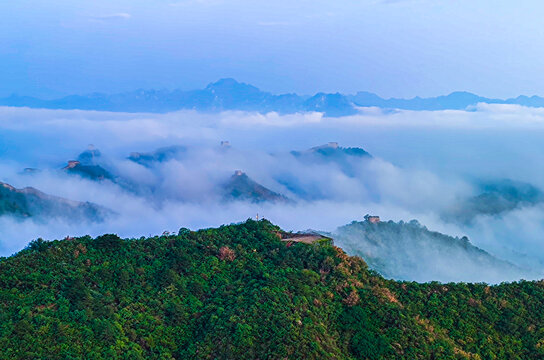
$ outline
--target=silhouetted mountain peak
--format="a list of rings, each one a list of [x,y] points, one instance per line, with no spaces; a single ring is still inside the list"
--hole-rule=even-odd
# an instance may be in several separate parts
[[[84,164],[77,160],[70,160],[63,170],[70,174],[79,175],[79,176],[93,180],[106,180],[114,181],[114,176],[105,169],[99,165]]]
[[[174,159],[180,159],[187,150],[185,146],[178,145],[169,146],[157,149],[151,152],[133,152],[129,155],[128,159],[141,165],[148,167],[152,166],[155,163],[159,163],[167,161]]]
[[[89,144],[87,149],[80,154],[76,160],[83,164],[95,165],[101,156],[101,152],[93,145]]]
[[[345,96],[339,93],[329,94],[323,93],[319,93],[306,100],[304,104],[307,111],[314,111],[323,112],[327,116],[344,116],[356,114],[358,111],[354,107],[351,101]]]
[[[285,202],[290,200],[288,198],[269,189],[256,182],[241,170],[236,170],[227,183],[225,183],[223,187],[224,197],[225,200],[244,200],[253,202],[276,201],[281,201]]]
[[[317,151],[327,149],[333,149],[335,150],[339,148],[339,146],[338,142],[327,142],[329,143],[317,146],[316,146],[310,149],[309,151]]]
[[[0,186],[10,191],[16,191],[16,188],[6,183],[0,182]]]
[[[351,157],[372,157],[368,152],[361,148],[349,147],[345,148],[340,146],[337,142],[328,142],[328,143],[321,145],[313,147],[305,151],[292,151],[291,154],[300,157],[310,156],[322,158],[324,160],[336,160],[345,159]]]
[[[212,83],[207,85],[206,90],[214,92],[220,92],[224,93],[227,92],[252,92],[256,93],[261,92],[258,88],[249,84],[240,82],[232,78],[224,78]]]

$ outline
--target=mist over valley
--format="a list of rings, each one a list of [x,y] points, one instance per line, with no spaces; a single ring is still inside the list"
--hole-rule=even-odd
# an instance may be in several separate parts
[[[193,111],[183,111],[160,114],[14,108],[0,108],[0,165],[2,179],[0,250],[4,257],[24,248],[29,241],[41,237],[47,239],[114,233],[127,237],[175,232],[181,227],[200,228],[242,221],[248,218],[264,217],[287,229],[298,231],[308,229],[330,233],[351,254],[360,255],[385,276],[403,280],[474,281],[498,282],[540,277],[544,268],[539,234],[544,224],[541,171],[538,165],[538,152],[543,150],[538,137],[544,129],[544,113],[541,109],[482,104],[475,110],[420,111],[398,110],[392,112],[369,108],[355,116],[329,117],[317,112],[286,114],[230,111],[211,114]],[[380,215],[385,224],[390,220],[404,224],[393,238],[386,224],[370,239],[367,232],[346,234],[345,226],[369,213]],[[402,230],[415,219],[426,229]],[[402,266],[394,265],[396,256],[405,259]],[[426,228],[445,234],[438,237],[427,232]],[[444,270],[456,262],[455,270]]]

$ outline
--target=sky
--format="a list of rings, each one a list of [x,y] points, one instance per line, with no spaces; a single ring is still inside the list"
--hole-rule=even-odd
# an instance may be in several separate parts
[[[435,96],[460,90],[473,92],[483,96],[507,98],[521,95],[544,95],[544,26],[540,20],[544,5],[541,1],[469,0],[446,1],[442,0],[279,0],[273,1],[251,0],[56,0],[0,1],[0,97],[15,94],[52,98],[64,95],[97,92],[112,93],[140,89],[190,89],[201,88],[220,78],[231,77],[274,93],[293,92],[311,94],[321,91],[351,93],[358,91],[371,91],[385,97]]]

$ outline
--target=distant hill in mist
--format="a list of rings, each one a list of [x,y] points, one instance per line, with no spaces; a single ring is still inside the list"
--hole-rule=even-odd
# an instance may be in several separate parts
[[[46,194],[32,187],[26,187],[22,189],[18,189],[8,184],[0,182],[0,216],[6,215],[18,218],[33,218],[41,220],[48,218],[62,218],[77,222],[82,221],[100,222],[104,220],[106,216],[113,214],[112,212],[104,208],[89,202],[80,202],[66,199]]]
[[[540,189],[533,185],[528,183],[506,179],[497,179],[499,180],[477,182],[476,187],[477,195],[463,200],[442,214],[442,218],[447,221],[469,225],[473,223],[477,216],[481,215],[490,216],[499,216],[513,210],[537,205],[544,201],[544,194]]]
[[[228,78],[209,84],[206,88],[186,91],[180,90],[139,90],[114,94],[95,93],[84,95],[72,95],[57,99],[45,100],[32,97],[15,95],[0,99],[0,106],[26,107],[35,108],[95,110],[121,112],[141,112],[162,113],[186,109],[208,112],[215,112],[231,110],[254,111],[264,113],[273,111],[284,114],[302,112],[321,112],[330,117],[347,116],[357,114],[359,107],[376,107],[388,109],[429,110],[464,109],[479,103],[502,104],[514,104],[532,107],[544,107],[544,98],[537,96],[519,96],[515,98],[503,99],[486,98],[467,92],[454,92],[448,95],[426,98],[416,97],[409,99],[390,98],[386,99],[369,92],[359,92],[355,94],[325,93],[318,93],[312,96],[292,93],[276,95],[259,89],[251,85]]]
[[[79,175],[79,176],[93,180],[106,180],[115,181],[112,175],[100,165],[90,165],[84,164],[77,160],[75,161],[69,161],[67,166],[62,169],[69,174]]]
[[[354,147],[347,148],[339,146],[338,142],[330,142],[323,145],[313,147],[305,151],[291,151],[291,154],[302,160],[314,162],[336,162],[338,161],[343,162],[350,157],[362,158],[373,157],[362,148]]]
[[[256,182],[240,170],[237,170],[223,186],[224,198],[225,201],[241,200],[253,202],[291,202],[288,198],[267,188]]]
[[[76,157],[77,160],[68,160],[62,171],[67,174],[98,182],[108,181],[116,184],[125,190],[139,195],[151,197],[158,196],[156,185],[131,179],[110,164],[102,156],[101,152],[89,144],[89,148],[85,150]],[[281,202],[294,203],[295,201],[256,182],[242,170],[237,170],[234,174],[218,184],[219,195],[223,201],[246,201],[255,203],[268,202]],[[356,162],[373,157],[362,148],[348,147],[342,147],[334,142],[325,144],[301,151],[291,151],[290,155],[294,156],[301,164],[335,164],[342,171],[351,176],[354,171],[353,167]],[[180,145],[171,145],[147,152],[131,152],[127,159],[142,166],[154,171],[163,163],[174,160],[182,161],[188,157],[189,147]],[[307,200],[323,199],[324,195],[315,189],[307,188],[295,178],[283,174],[274,179],[298,198]],[[229,142],[225,142],[215,150],[219,154],[223,154],[231,148]],[[27,168],[23,173],[30,175],[39,173],[38,169]]]
[[[169,146],[156,149],[155,151],[143,153],[139,152],[133,152],[129,155],[128,159],[146,167],[151,167],[156,164],[175,159],[180,160],[184,154],[188,149],[184,146]]]
[[[360,256],[375,270],[386,277],[399,280],[420,281],[437,281],[446,282],[457,281],[488,282],[493,283],[530,277],[535,275],[508,262],[500,259],[475,246],[465,237],[459,238],[432,231],[413,220],[407,223],[402,221],[397,223],[392,221],[373,223],[368,221],[356,222],[340,227],[331,235],[337,244],[351,254]]]

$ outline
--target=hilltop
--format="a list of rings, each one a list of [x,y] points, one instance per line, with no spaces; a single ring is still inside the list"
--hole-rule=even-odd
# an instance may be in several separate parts
[[[266,201],[275,202],[289,202],[290,200],[286,197],[267,188],[254,181],[246,174],[240,170],[236,170],[229,180],[223,185],[223,198],[225,201],[240,200],[244,200],[252,202],[262,202]]]
[[[523,278],[533,278],[537,275],[528,269],[523,269],[511,263],[501,259],[473,245],[467,237],[454,237],[430,230],[423,226],[416,220],[408,222],[381,221],[374,223],[367,221],[356,221],[340,227],[332,234],[337,244],[351,254],[360,256],[368,263],[370,267],[386,277],[399,280],[422,281],[467,281],[496,283]]]
[[[121,239],[114,234],[49,242],[38,239],[12,257],[0,259],[0,359],[46,358],[51,359],[81,358],[98,359],[475,359],[491,358],[514,359],[538,359],[544,355],[544,286],[542,282],[521,282],[491,286],[484,284],[454,284],[399,282],[385,279],[370,270],[361,258],[348,256],[326,238],[310,243],[281,241],[293,237],[267,221],[248,221],[244,223],[196,231],[181,228],[177,235],[135,239]]]

